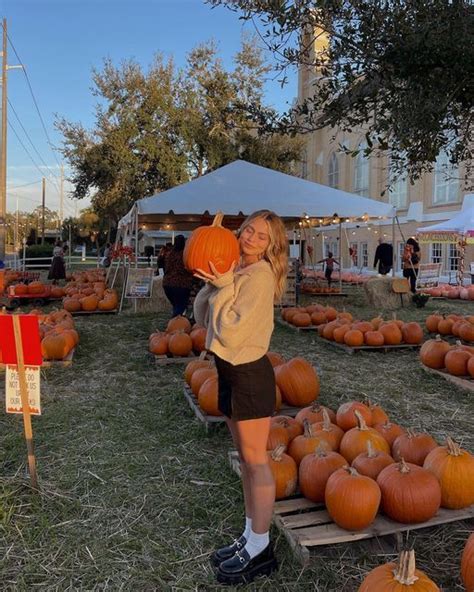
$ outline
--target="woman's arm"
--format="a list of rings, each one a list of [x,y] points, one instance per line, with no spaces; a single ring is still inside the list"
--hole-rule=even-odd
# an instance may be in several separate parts
[[[195,298],[193,307],[194,317],[198,325],[202,326],[207,327],[209,322],[209,297],[215,289],[211,284],[206,284],[197,294]]]

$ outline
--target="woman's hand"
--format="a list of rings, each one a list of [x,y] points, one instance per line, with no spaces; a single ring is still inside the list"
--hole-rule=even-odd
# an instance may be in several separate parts
[[[227,272],[223,273],[218,272],[213,263],[209,260],[209,267],[213,273],[211,274],[201,269],[196,269],[197,273],[194,273],[193,275],[206,282],[212,283],[218,280],[225,275],[229,273],[233,272],[237,264],[234,260],[230,268]]]

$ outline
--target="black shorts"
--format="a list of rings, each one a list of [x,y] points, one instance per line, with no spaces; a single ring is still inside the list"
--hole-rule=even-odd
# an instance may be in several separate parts
[[[275,411],[276,395],[275,377],[272,365],[266,355],[255,361],[237,365],[233,365],[215,355],[215,361],[218,374],[218,406],[220,411],[229,418],[238,421],[268,417],[273,415]]]

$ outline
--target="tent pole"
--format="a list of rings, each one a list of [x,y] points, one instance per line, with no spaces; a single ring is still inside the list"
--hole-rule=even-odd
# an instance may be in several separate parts
[[[342,293],[342,272],[343,260],[342,239],[342,221],[343,220],[339,219],[339,271],[339,292]]]
[[[396,259],[395,254],[396,250],[395,235],[395,217],[392,217],[392,277],[396,276],[395,275],[395,267]]]

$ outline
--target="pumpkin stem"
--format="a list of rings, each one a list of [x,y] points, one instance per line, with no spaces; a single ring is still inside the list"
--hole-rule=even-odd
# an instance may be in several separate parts
[[[348,465],[345,466],[341,468],[345,469],[344,470],[352,476],[359,476],[359,474],[357,470],[355,468]]]
[[[355,411],[354,409],[354,415],[355,413],[358,423],[358,429],[364,431],[368,430],[368,428],[365,420],[360,411],[356,409]]]
[[[403,474],[405,474],[410,473],[410,469],[403,457],[402,457],[398,465],[399,467],[399,472]]]
[[[315,454],[320,458],[326,457],[328,454],[327,450],[323,447],[321,443],[319,443],[315,451]]]
[[[320,405],[317,401],[313,401],[313,402],[311,405],[311,412],[316,413],[320,410],[321,406]]]
[[[204,360],[207,353],[207,351],[205,350],[201,352],[199,356],[199,360]]]
[[[224,217],[224,213],[220,211],[218,211],[215,216],[213,221],[212,226],[222,226],[222,222]]]
[[[413,549],[409,551],[402,551],[399,556],[399,561],[397,566],[393,573],[394,573],[394,579],[403,585],[407,585],[412,586],[419,578],[415,574],[416,565],[415,560],[415,553]]]
[[[286,446],[283,444],[281,444],[271,451],[271,457],[273,461],[280,462],[282,461],[282,456],[286,449]]]
[[[409,439],[416,437],[416,433],[414,429],[410,428],[409,427],[406,431],[408,438],[411,438]]]
[[[312,425],[307,419],[303,419],[304,433],[304,437],[306,438],[310,438],[314,437],[314,431]]]
[[[441,336],[442,335],[438,334],[435,336],[435,340],[438,342],[442,341]]]
[[[376,452],[374,448],[371,440],[368,440],[367,443],[367,457],[370,458],[374,458],[377,456]]]
[[[324,407],[322,411],[323,419],[323,431],[331,431],[331,420],[327,411]]]
[[[448,454],[452,455],[453,456],[461,456],[462,454],[461,448],[456,442],[452,440],[452,438],[448,436],[446,439],[446,443]]]

